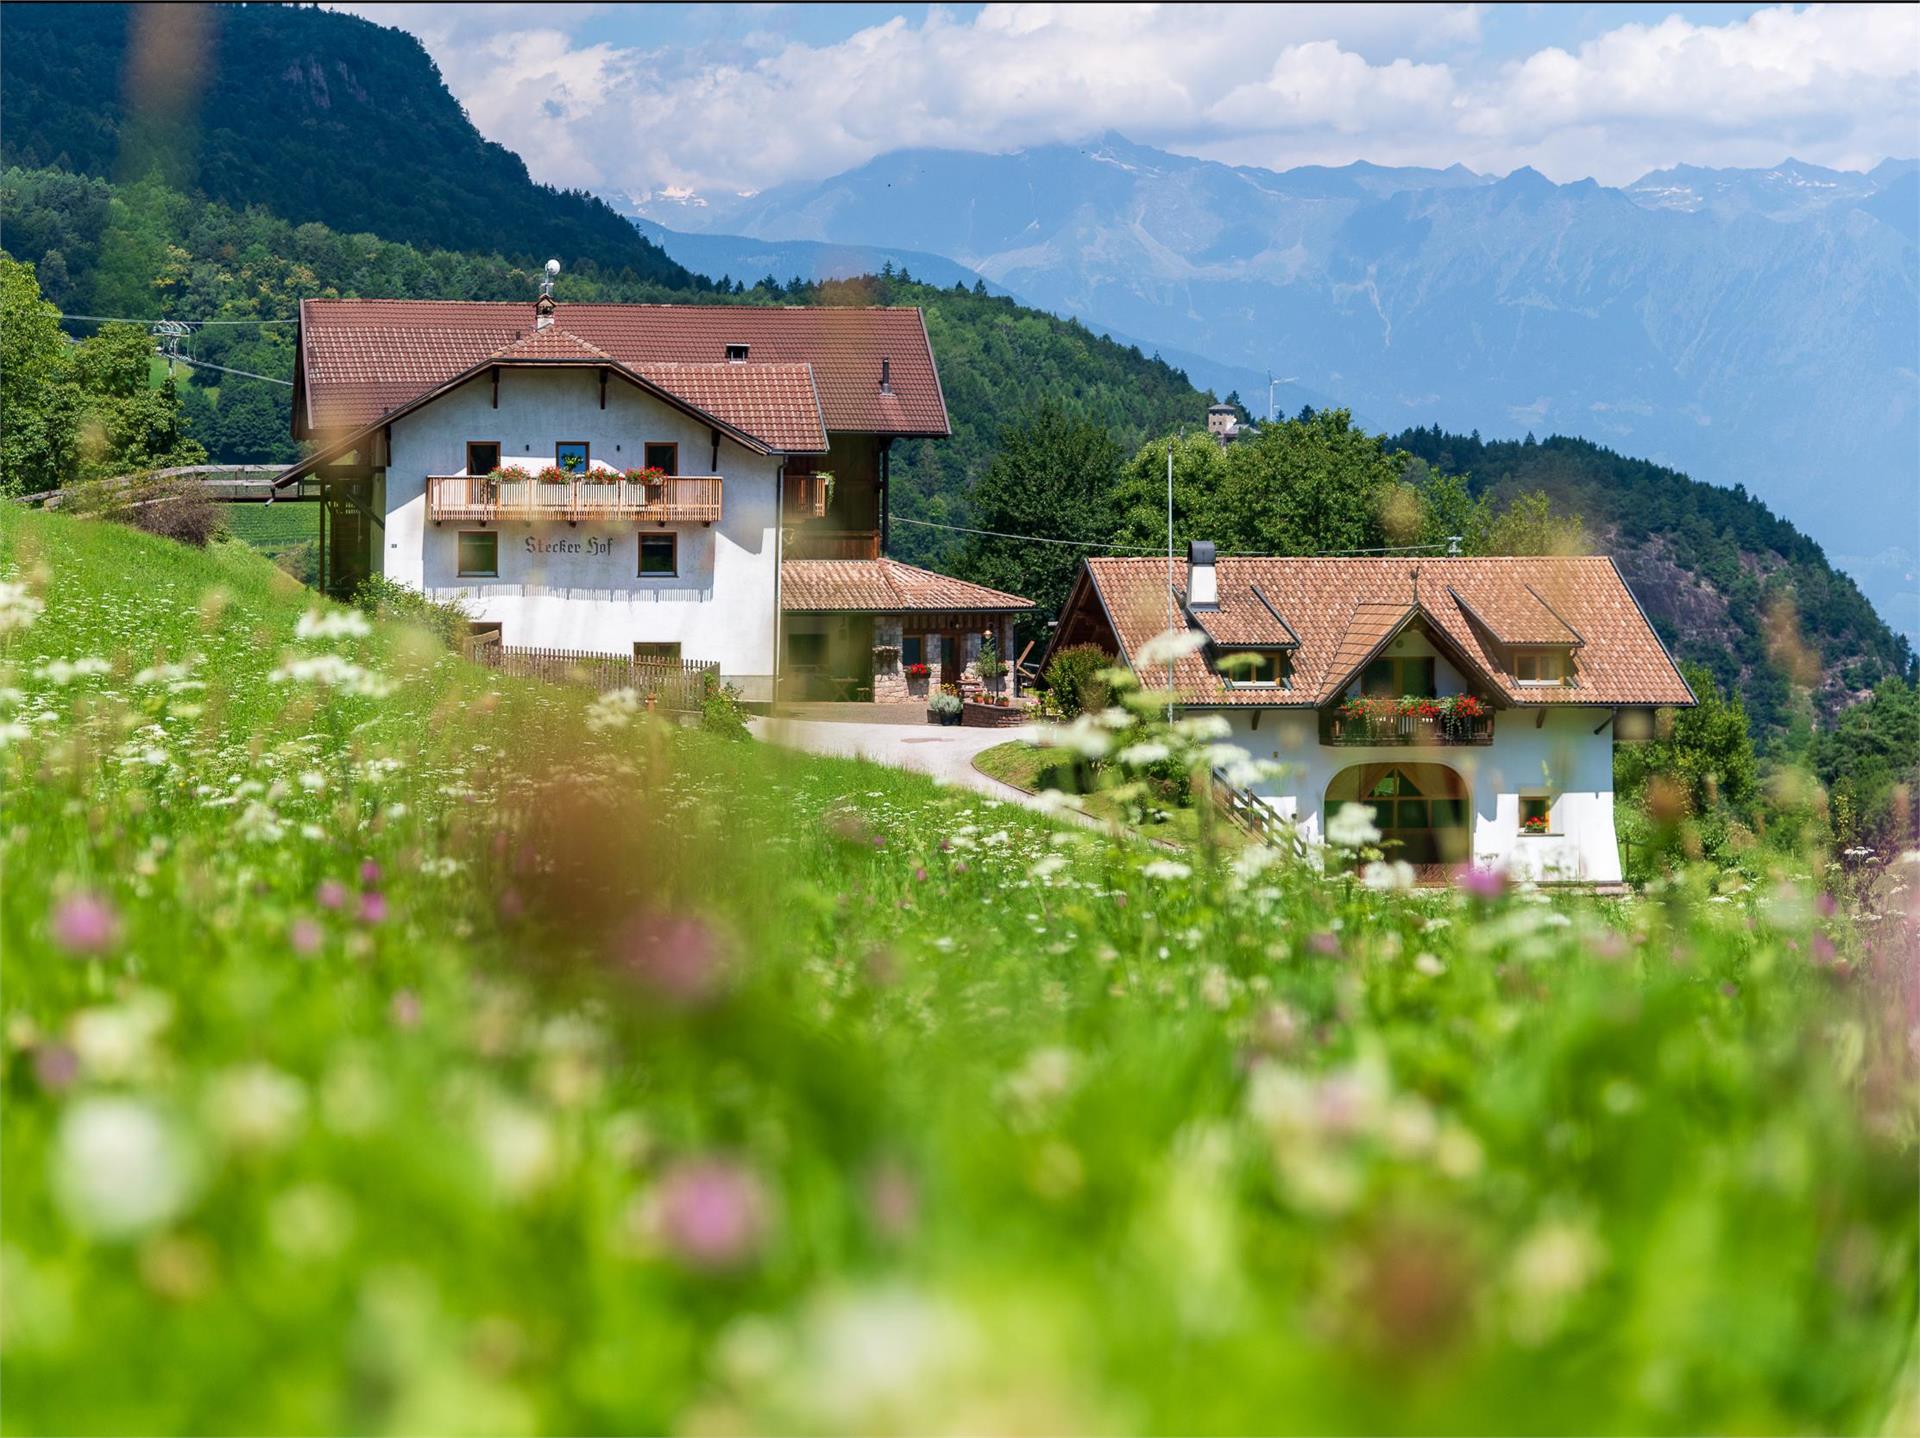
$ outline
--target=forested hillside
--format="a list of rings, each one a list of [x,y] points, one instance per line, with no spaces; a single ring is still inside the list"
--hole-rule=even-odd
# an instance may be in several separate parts
[[[1658,628],[1682,657],[1698,660],[1744,700],[1757,730],[1778,731],[1790,722],[1792,681],[1805,682],[1828,713],[1912,663],[1908,649],[1812,542],[1743,491],[1718,489],[1577,440],[1495,445],[1430,429],[1400,434],[1361,462],[1370,469],[1400,450],[1437,474],[1466,474],[1468,492],[1500,509],[1521,493],[1546,492],[1561,516],[1583,516],[1594,540],[1620,560]],[[216,203],[199,203],[152,180],[129,186],[57,171],[12,169],[0,176],[0,218],[9,254],[36,264],[45,296],[69,313],[281,322],[199,328],[187,348],[199,360],[275,378],[290,377],[298,300],[319,295],[524,299],[536,293],[537,265],[480,253],[427,249]],[[935,288],[899,274],[828,284],[682,291],[624,273],[566,271],[558,285],[562,301],[696,299],[709,302],[914,304],[924,308],[953,422],[952,439],[902,444],[895,457],[893,552],[906,559],[949,567],[968,561],[968,536],[919,524],[1004,526],[1005,514],[975,501],[1005,431],[1043,413],[1097,428],[1117,455],[1133,455],[1150,437],[1200,428],[1208,399],[1178,370],[1059,318],[972,290]],[[186,434],[219,461],[291,460],[286,387],[205,368],[175,378]],[[1072,507],[1072,537],[1138,538],[1130,512],[1129,488],[1153,487],[1114,468],[1099,523]],[[1037,596],[1048,590],[1054,550],[1015,545],[986,564],[998,582]],[[1290,548],[1285,535],[1255,526],[1246,538]],[[1034,568],[1027,581],[1003,570],[1009,562]]]
[[[536,184],[518,155],[480,136],[413,35],[343,14],[283,5],[83,5],[10,3],[0,13],[0,155],[6,163],[133,180],[154,176],[191,197],[264,207],[293,222],[310,220],[430,247],[494,252],[532,263],[563,254],[570,264],[688,288],[699,282],[597,197]]]
[[[1497,498],[1538,491],[1585,520],[1600,550],[1614,555],[1661,634],[1677,656],[1706,666],[1720,683],[1741,695],[1757,728],[1786,724],[1794,685],[1806,686],[1828,713],[1865,696],[1883,677],[1911,671],[1913,650],[1875,611],[1852,579],[1832,568],[1820,547],[1739,485],[1729,489],[1698,483],[1673,470],[1575,438],[1490,442],[1433,429],[1411,429],[1387,441],[1441,472],[1467,474],[1472,493]]]

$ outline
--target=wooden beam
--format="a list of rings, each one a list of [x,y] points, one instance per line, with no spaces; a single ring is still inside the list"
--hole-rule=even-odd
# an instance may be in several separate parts
[[[721,432],[717,427],[710,430],[712,447],[709,473],[718,474],[718,459],[721,440]]]
[[[490,368],[490,375],[492,391],[492,408],[497,410],[499,406],[499,385],[500,367],[496,365]]]
[[[608,371],[604,366],[598,370],[599,384],[599,407],[603,412],[607,406]]]

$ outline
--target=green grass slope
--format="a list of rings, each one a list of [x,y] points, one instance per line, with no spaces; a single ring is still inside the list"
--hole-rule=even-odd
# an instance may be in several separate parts
[[[0,1058],[0,1269],[9,1432],[830,1430],[1903,1431],[1917,1412],[1898,1387],[1915,1326],[1916,1200],[1908,867],[1829,912],[1805,875],[1710,897],[1697,875],[1646,903],[1387,893],[1199,848],[1178,860],[860,763],[809,760],[668,728],[573,692],[515,684],[312,599],[239,544],[193,553],[99,522],[0,509]]]

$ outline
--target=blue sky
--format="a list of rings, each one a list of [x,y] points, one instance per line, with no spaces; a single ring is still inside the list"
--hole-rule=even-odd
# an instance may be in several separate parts
[[[840,173],[892,148],[927,146],[1002,151],[1118,130],[1141,143],[1215,159],[1281,168],[1304,163],[1462,164],[1494,174],[1529,164],[1561,182],[1590,176],[1617,185],[1671,164],[1770,166],[1789,156],[1848,169],[1920,152],[1920,7],[1887,5],[944,5],[346,5],[340,6],[418,35],[483,132],[520,152],[537,178],[632,200],[745,192]]]

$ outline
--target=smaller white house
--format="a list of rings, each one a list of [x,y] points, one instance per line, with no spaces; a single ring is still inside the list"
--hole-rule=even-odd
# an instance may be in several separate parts
[[[1170,587],[1165,559],[1096,558],[1084,564],[1048,652],[1089,642],[1131,664],[1144,643],[1172,627],[1198,631],[1205,646],[1175,662],[1172,681],[1184,711],[1220,713],[1232,727],[1231,742],[1284,769],[1255,792],[1310,843],[1322,842],[1328,818],[1348,802],[1368,805],[1393,854],[1436,876],[1466,862],[1542,882],[1618,883],[1622,873],[1613,817],[1612,745],[1651,733],[1653,708],[1692,706],[1694,697],[1618,571],[1608,558],[1216,558],[1213,544],[1194,543]],[[1156,671],[1142,681],[1163,688],[1168,676]]]

